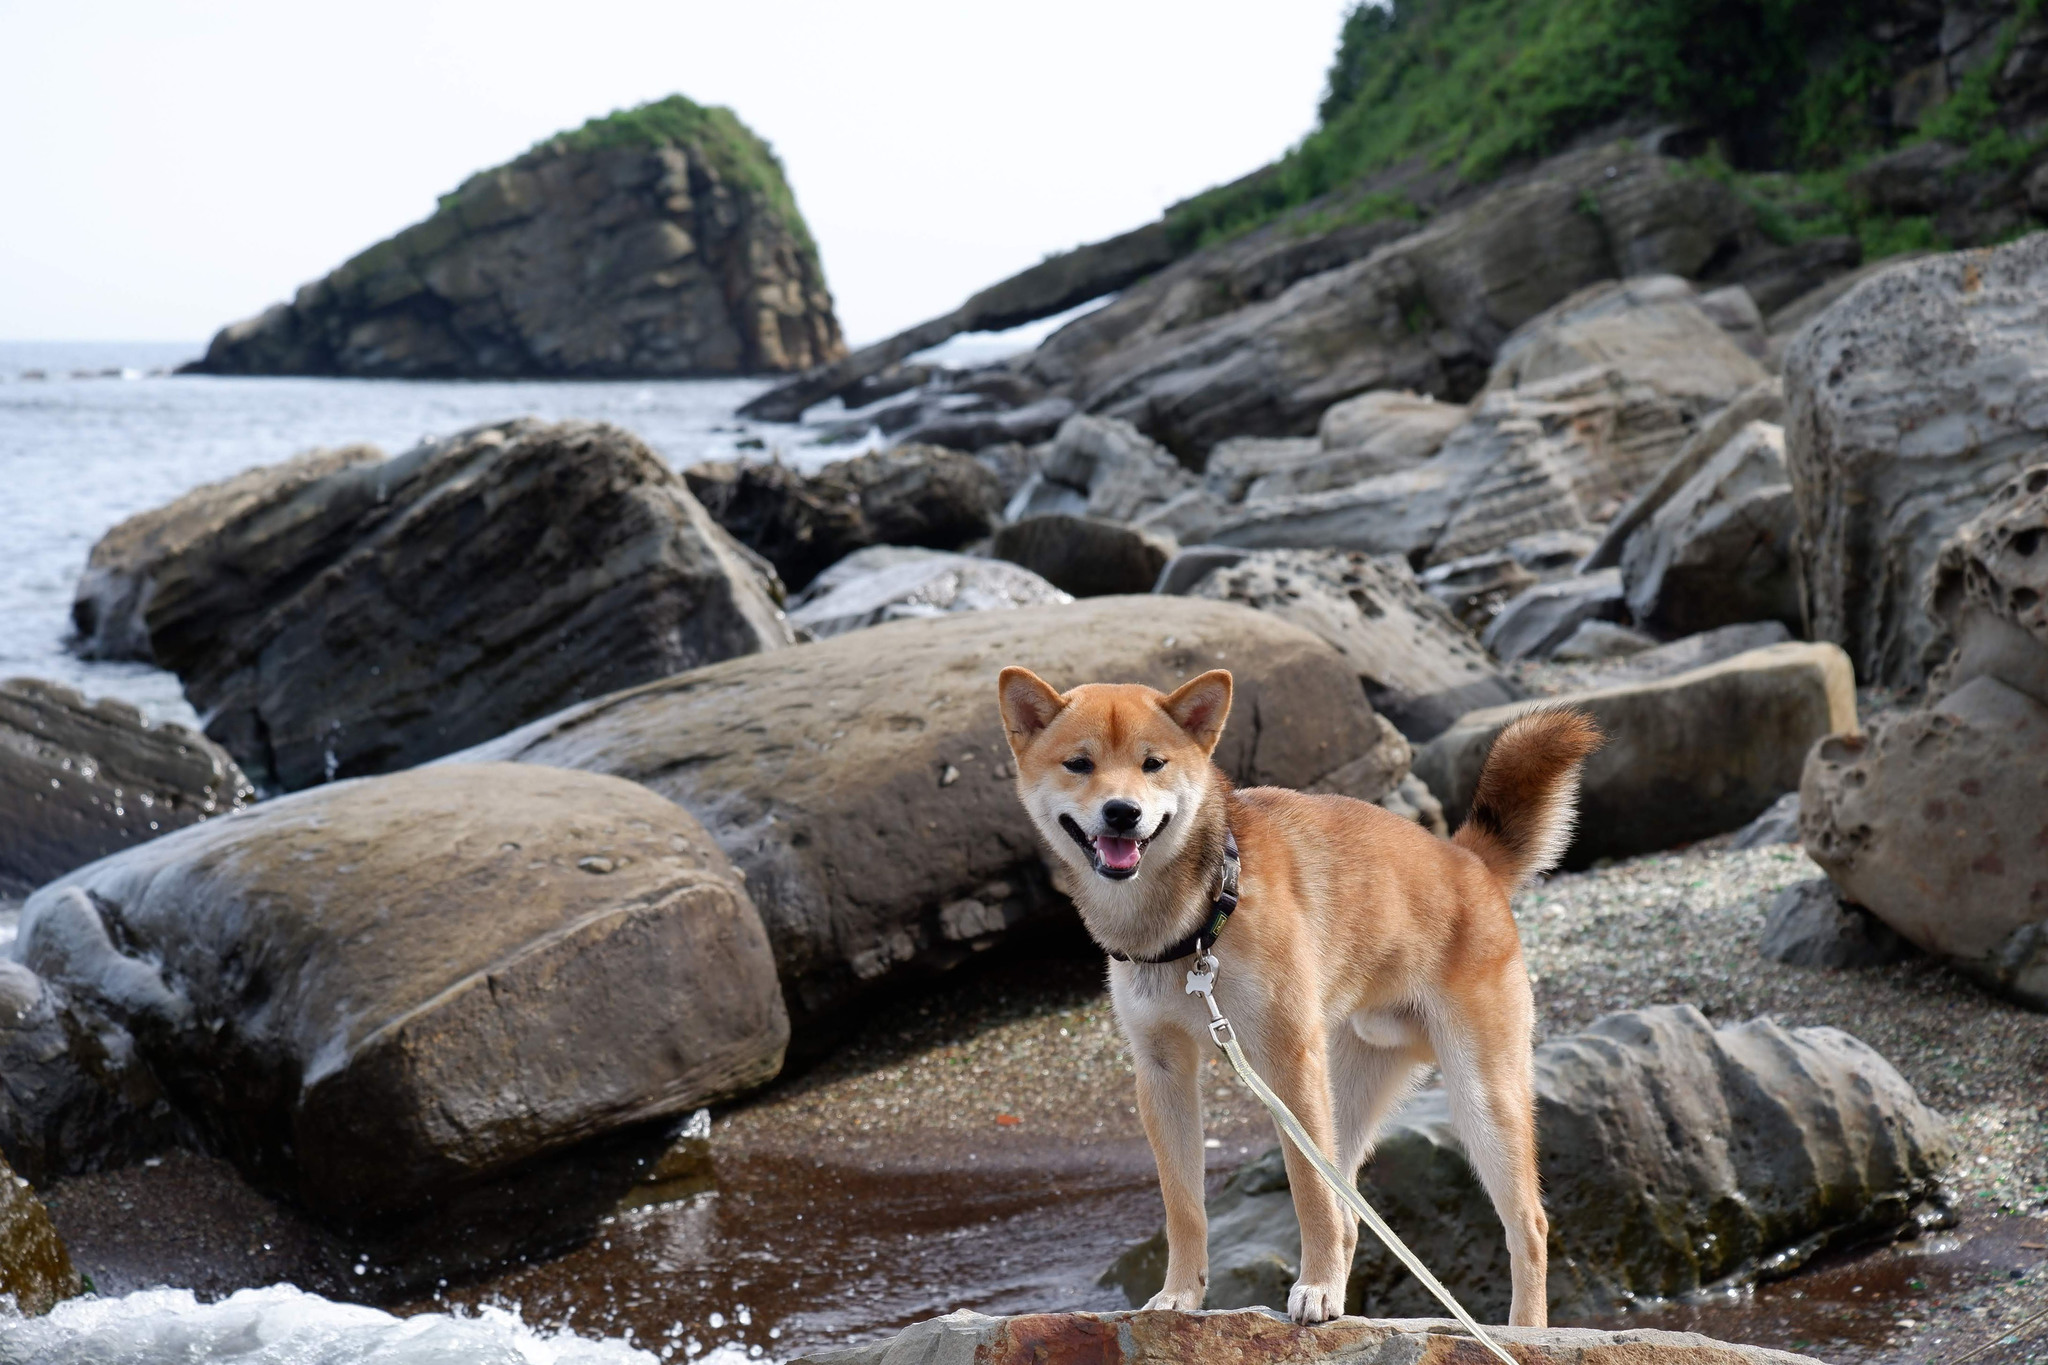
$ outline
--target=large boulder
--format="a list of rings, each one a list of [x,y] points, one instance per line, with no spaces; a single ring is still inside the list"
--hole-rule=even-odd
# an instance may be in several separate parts
[[[771,937],[800,1046],[821,1047],[833,1038],[830,1016],[915,971],[951,966],[1021,925],[1065,920],[1072,912],[1047,891],[1036,832],[1017,804],[1012,761],[994,701],[994,679],[1004,665],[1026,665],[1062,688],[1090,681],[1137,681],[1166,689],[1212,666],[1232,669],[1239,689],[1216,760],[1235,782],[1306,788],[1376,749],[1383,735],[1348,662],[1308,631],[1241,606],[1192,598],[1140,596],[894,622],[768,657],[732,660],[574,708],[449,760],[511,760],[604,772],[641,782],[696,814],[742,870]]]
[[[75,650],[84,658],[157,661],[153,636],[207,627],[192,619],[217,613],[230,605],[210,579],[209,564],[225,540],[291,537],[300,516],[299,493],[308,486],[357,465],[383,464],[387,455],[372,445],[310,450],[278,464],[254,467],[223,481],[204,485],[162,507],[131,517],[103,535],[93,548],[74,595]],[[301,552],[283,549],[280,559]]]
[[[143,1062],[213,1147],[260,1181],[351,1227],[414,1216],[459,1192],[579,1143],[746,1091],[777,1074],[789,1031],[766,938],[740,876],[698,824],[679,808],[626,781],[529,765],[458,765],[330,784],[133,847],[42,888],[24,907],[14,958],[131,1034]]]
[[[149,727],[134,708],[112,698],[90,703],[69,688],[33,679],[19,678],[0,682],[0,830],[0,893],[24,891],[112,852],[242,806],[254,793],[230,755],[207,739],[173,723]]]
[[[1362,257],[1298,280],[1276,295],[1218,311],[1135,319],[1127,311],[1079,320],[1048,339],[1027,364],[1036,377],[1063,386],[1083,410],[1127,419],[1186,459],[1197,461],[1219,440],[1236,435],[1307,435],[1332,403],[1369,390],[1403,388],[1461,400],[1478,390],[1499,346],[1518,326],[1587,285],[1618,276],[1663,272],[1693,275],[1746,241],[1753,217],[1727,187],[1653,154],[1616,145],[1562,155]]]
[[[474,428],[376,464],[352,464],[310,481],[274,485],[272,496],[232,506],[209,533],[166,544],[167,557],[128,562],[148,584],[137,593],[156,662],[178,673],[208,729],[258,783],[289,788],[419,763],[606,690],[791,642],[770,576],[710,518],[675,472],[634,436],[603,423],[518,420]],[[127,527],[116,527],[102,544],[130,544]]]
[[[1474,637],[1419,585],[1404,560],[1335,551],[1262,551],[1209,573],[1185,590],[1195,596],[1242,603],[1306,628],[1332,645],[1354,668],[1372,705],[1413,741],[1429,740],[1465,713],[1517,699],[1522,693],[1501,674]]]
[[[1523,325],[1501,345],[1487,383],[1490,390],[1521,387],[1592,367],[1611,369],[1678,402],[1687,416],[1695,419],[1732,401],[1741,392],[1768,379],[1767,373],[1709,314],[1688,282],[1670,274],[1604,282],[1582,289]]]
[[[1946,538],[2048,442],[2048,234],[2037,233],[2005,246],[1924,258],[1883,270],[1857,286],[1798,333],[1785,356],[1787,458],[1799,517],[1798,571],[1810,635],[1842,644],[1864,682],[1907,686],[1923,680],[1937,627],[1923,605],[1922,585]]]
[[[1551,1229],[1550,1310],[1554,1317],[1613,1313],[1640,1299],[1674,1298],[1726,1279],[1787,1274],[1828,1245],[1853,1244],[1903,1227],[1953,1157],[1951,1134],[1889,1062],[1856,1038],[1830,1027],[1787,1029],[1766,1018],[1717,1029],[1689,1004],[1610,1014],[1583,1032],[1546,1042],[1534,1054],[1539,1166]],[[1387,1122],[1360,1190],[1481,1322],[1499,1321],[1508,1308],[1508,1257],[1500,1223],[1452,1127],[1443,1089],[1424,1090]],[[1300,1259],[1300,1236],[1278,1147],[1242,1167],[1210,1202],[1210,1305],[1283,1304]],[[1391,1318],[1435,1313],[1434,1301],[1369,1233],[1362,1233],[1347,1292],[1347,1311]],[[1108,1274],[1137,1304],[1157,1289],[1165,1268],[1162,1237],[1131,1249]]]
[[[2001,993],[2035,1009],[2048,1010],[2048,760],[2048,705],[1986,674],[1920,710],[1879,720],[1865,736],[1843,735],[1818,745],[1808,758],[1801,787],[1802,837],[1807,851],[1848,899],[1865,907],[1911,944],[1947,959]]]
[[[1172,541],[1133,526],[1082,516],[1057,513],[1031,516],[999,528],[991,544],[991,553],[1052,584],[1058,591],[1077,597],[1143,593],[1151,589],[1177,548]]]
[[[581,378],[731,374],[799,370],[839,359],[845,350],[817,252],[773,152],[731,112],[674,96],[602,118],[538,144],[507,164],[472,175],[425,220],[370,248],[257,317],[223,328],[193,369],[208,373]]]
[[[1591,713],[1608,738],[1584,766],[1578,830],[1564,862],[1581,868],[1600,856],[1620,857],[1664,849],[1739,828],[1801,783],[1801,763],[1816,741],[1856,730],[1854,679],[1844,652],[1832,645],[1792,643],[1759,649],[1681,674],[1646,682],[1631,682],[1474,712],[1418,750],[1413,763],[1454,824],[1463,821],[1493,739],[1527,709],[1570,704]]]
[[[846,576],[821,593],[816,579],[803,602],[791,601],[790,623],[816,640],[893,620],[942,615],[955,612],[1011,609],[1024,606],[1070,602],[1073,598],[1026,568],[1001,561],[933,551],[902,551],[894,547],[875,547],[848,557],[855,561],[878,550],[905,557],[877,565],[872,572]]]
[[[1104,1365],[1305,1365],[1309,1362],[1346,1362],[1357,1365],[1443,1365],[1474,1360],[1484,1353],[1461,1328],[1448,1321],[1369,1321],[1351,1316],[1307,1328],[1278,1314],[1257,1311],[1066,1313],[990,1316],[964,1309],[908,1327],[891,1337],[848,1348],[812,1352],[791,1365]],[[1634,1329],[1619,1333],[1581,1328],[1488,1328],[1522,1365],[1588,1365],[1608,1361],[1640,1365],[1819,1365],[1812,1357],[1754,1346],[1725,1343],[1698,1334]]]
[[[66,1247],[29,1183],[0,1161],[0,1295],[12,1301],[13,1311],[30,1317],[47,1313],[59,1302],[81,1292],[84,1284],[71,1262]]]
[[[1799,627],[1801,613],[1792,559],[1797,517],[1784,461],[1782,429],[1755,421],[1743,428],[1641,526],[1626,544],[1620,562],[1630,613],[1638,624],[1666,636],[1684,636],[1730,624],[1772,619]]]
[[[804,588],[818,572],[854,551],[875,544],[954,550],[989,534],[1003,505],[998,475],[972,457],[937,446],[904,445],[829,464],[813,475],[803,475],[779,462],[699,465],[685,471],[691,491],[729,533],[768,560],[791,590]]]

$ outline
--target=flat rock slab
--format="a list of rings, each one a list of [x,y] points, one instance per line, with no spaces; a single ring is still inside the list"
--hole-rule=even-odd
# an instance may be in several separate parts
[[[1266,1311],[1073,1313],[991,1317],[963,1310],[909,1327],[890,1339],[802,1357],[792,1365],[1261,1365],[1262,1361],[1297,1365],[1478,1365],[1492,1356],[1454,1322],[1418,1319],[1373,1320],[1349,1317],[1308,1328]],[[1488,1330],[1523,1365],[1787,1365],[1813,1358],[1758,1347],[1725,1343],[1693,1333],[1499,1327]]]
[[[801,1046],[838,1040],[824,1016],[910,972],[952,965],[1024,924],[1072,914],[1046,887],[1038,838],[1019,804],[994,690],[1000,668],[1019,663],[1063,688],[1094,681],[1137,681],[1166,690],[1213,666],[1235,673],[1237,700],[1215,758],[1236,783],[1307,788],[1380,747],[1384,736],[1349,663],[1309,631],[1236,604],[1149,595],[893,622],[767,657],[731,660],[576,707],[448,760],[525,762],[608,773],[642,783],[695,814],[741,869],[767,926]]]
[[[1565,862],[1579,868],[1600,857],[1621,857],[1670,848],[1741,827],[1799,784],[1806,753],[1818,739],[1856,729],[1854,678],[1846,655],[1833,645],[1790,643],[1759,649],[1671,677],[1534,700],[1472,713],[1417,751],[1413,768],[1444,803],[1447,818],[1463,821],[1492,741],[1509,722],[1531,708],[1570,705],[1587,710],[1601,724],[1608,741],[1585,763],[1578,830]]]
[[[253,796],[253,788],[228,753],[208,739],[177,725],[148,726],[133,707],[113,699],[90,703],[72,689],[33,679],[0,681],[0,891],[27,890],[110,853],[234,809]]]
[[[570,1145],[745,1091],[778,1073],[788,1029],[764,932],[737,874],[698,824],[675,806],[616,778],[523,765],[458,765],[326,785],[136,847],[41,889],[24,907],[15,957],[128,1032],[144,1062],[215,1147],[266,1186],[284,1188],[324,1215],[354,1224],[411,1213],[439,1197]]]

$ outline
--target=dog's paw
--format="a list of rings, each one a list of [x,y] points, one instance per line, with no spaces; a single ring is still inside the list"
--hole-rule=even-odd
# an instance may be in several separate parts
[[[1205,1295],[1201,1287],[1193,1290],[1163,1290],[1151,1298],[1144,1306],[1145,1311],[1165,1311],[1192,1312],[1200,1309]]]
[[[1331,1320],[1342,1315],[1344,1304],[1344,1285],[1340,1283],[1332,1285],[1310,1283],[1305,1281],[1294,1284],[1289,1295],[1288,1308],[1289,1316],[1298,1323],[1310,1325]]]

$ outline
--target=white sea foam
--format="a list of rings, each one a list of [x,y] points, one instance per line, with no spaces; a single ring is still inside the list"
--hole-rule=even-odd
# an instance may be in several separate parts
[[[662,1357],[615,1339],[597,1340],[533,1330],[506,1309],[486,1307],[474,1318],[431,1313],[403,1319],[371,1307],[337,1303],[288,1285],[243,1290],[213,1304],[200,1304],[189,1289],[154,1289],[115,1298],[89,1297],[67,1301],[43,1318],[0,1317],[0,1365],[351,1365],[657,1365]],[[725,1348],[699,1358],[703,1362],[746,1358]]]

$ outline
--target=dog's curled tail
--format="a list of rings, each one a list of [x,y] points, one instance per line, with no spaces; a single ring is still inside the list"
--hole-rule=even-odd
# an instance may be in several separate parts
[[[1453,840],[1478,856],[1509,894],[1557,863],[1569,844],[1576,822],[1580,770],[1585,759],[1603,744],[1603,733],[1590,715],[1576,709],[1553,707],[1534,710],[1514,720],[1498,735],[1486,759],[1468,815]]]

